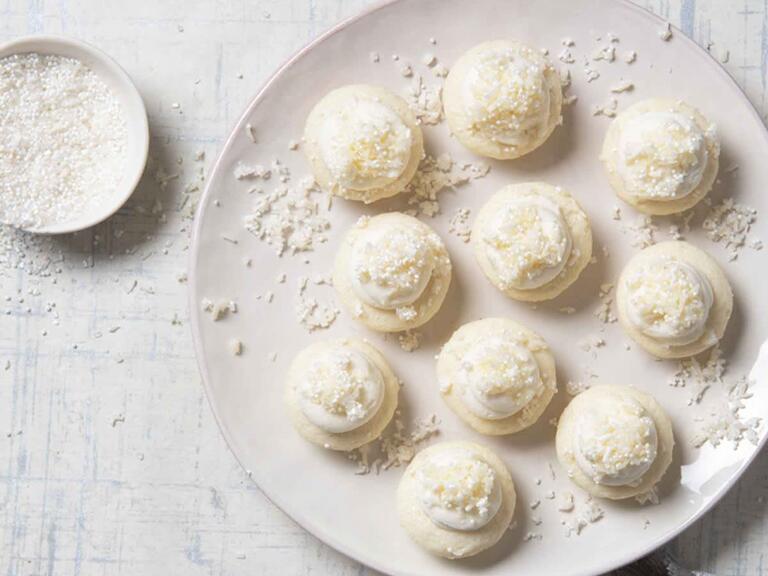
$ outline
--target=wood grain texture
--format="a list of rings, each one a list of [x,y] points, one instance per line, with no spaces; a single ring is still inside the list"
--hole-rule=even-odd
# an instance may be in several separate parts
[[[334,23],[371,3],[365,0],[0,0],[0,42],[30,33],[64,33],[92,42],[114,56],[137,82],[148,107],[152,133],[152,162],[137,193],[113,219],[92,230],[64,238],[33,239],[6,231],[0,232],[0,575],[269,575],[278,574],[351,576],[373,573],[316,541],[274,508],[248,479],[229,452],[213,420],[199,380],[187,320],[185,275],[192,207],[202,185],[200,171],[209,165],[238,115],[264,80],[287,56]],[[766,508],[768,464],[759,460],[719,506],[669,547],[687,566],[723,575],[756,576],[768,572]],[[768,8],[765,0],[656,0],[640,3],[667,19],[723,60],[758,109],[765,113],[768,57]]]

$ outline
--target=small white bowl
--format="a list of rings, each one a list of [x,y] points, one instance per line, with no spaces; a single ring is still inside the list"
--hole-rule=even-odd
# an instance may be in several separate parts
[[[25,231],[43,234],[63,234],[85,229],[101,222],[116,212],[132,194],[144,171],[148,157],[149,133],[146,110],[140,94],[123,68],[110,57],[99,49],[77,40],[58,36],[41,35],[25,37],[0,45],[0,58],[16,54],[33,53],[58,55],[78,59],[93,70],[111,90],[120,103],[126,121],[127,133],[126,159],[123,177],[117,187],[100,202],[93,205],[75,218],[34,228],[24,228]]]

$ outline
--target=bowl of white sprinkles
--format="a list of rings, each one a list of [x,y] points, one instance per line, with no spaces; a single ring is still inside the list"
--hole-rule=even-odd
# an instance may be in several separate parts
[[[148,155],[149,135],[146,111],[141,97],[126,72],[105,53],[80,41],[56,36],[31,36],[0,45],[0,223],[36,233],[55,234],[72,232],[93,226],[115,213],[131,195],[143,174]]]

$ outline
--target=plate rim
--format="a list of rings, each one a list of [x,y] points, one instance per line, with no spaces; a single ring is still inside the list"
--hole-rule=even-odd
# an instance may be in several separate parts
[[[195,212],[188,262],[188,302],[190,313],[190,323],[196,360],[208,404],[229,451],[243,470],[267,500],[290,519],[323,543],[353,560],[376,571],[393,576],[415,576],[410,572],[391,572],[376,562],[362,557],[358,552],[324,531],[322,527],[311,522],[300,512],[290,513],[278,502],[279,498],[267,493],[250,469],[243,462],[233,446],[236,445],[216,407],[210,382],[201,334],[200,311],[197,304],[197,262],[205,201],[212,192],[214,176],[221,168],[223,158],[245,122],[275,82],[302,57],[327,40],[360,20],[364,19],[385,8],[398,3],[406,3],[412,0],[378,0],[361,11],[340,21],[296,51],[275,70],[262,84],[233,125],[221,147],[207,178],[207,182]],[[617,561],[604,561],[598,568],[598,574],[609,572],[633,562],[649,554],[668,543],[705,515],[727,495],[763,450],[768,440],[768,430],[749,455],[742,461],[737,470],[708,502],[683,522],[642,547],[629,553]],[[755,106],[742,88],[719,61],[678,27],[673,25],[667,20],[630,0],[608,0],[635,12],[639,16],[663,26],[669,24],[677,41],[681,42],[695,53],[708,59],[720,76],[733,87],[741,100],[746,104],[764,139],[768,145],[768,130]],[[577,568],[568,576],[592,576],[595,572]],[[579,0],[592,3],[596,0]]]

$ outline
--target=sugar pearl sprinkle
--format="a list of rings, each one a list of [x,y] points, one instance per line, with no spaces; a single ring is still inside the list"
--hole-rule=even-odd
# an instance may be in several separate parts
[[[125,120],[119,103],[105,83],[89,68],[78,60],[59,56],[30,53],[0,58],[0,221],[22,227],[36,227],[65,221],[85,211],[102,196],[107,195],[118,186],[124,170],[127,133]]]

